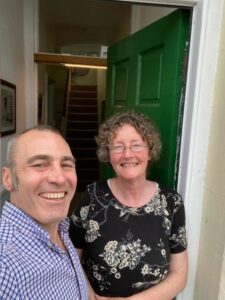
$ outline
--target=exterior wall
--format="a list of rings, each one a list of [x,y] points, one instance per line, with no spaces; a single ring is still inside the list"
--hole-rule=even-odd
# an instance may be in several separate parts
[[[16,85],[16,102],[17,100],[16,123],[17,131],[21,130],[25,127],[26,121],[26,117],[25,113],[26,109],[25,98],[25,79],[24,75],[25,71],[25,60],[24,37],[23,25],[24,20],[23,9],[23,0],[1,0],[0,3],[0,72],[0,78],[8,81]],[[0,138],[1,146],[1,167],[5,164],[6,158],[6,146],[10,136]],[[2,188],[0,186],[0,193]]]
[[[213,299],[224,300],[225,272],[225,249],[224,245],[225,237],[224,231],[225,225],[225,203],[224,199],[225,195],[224,181],[225,159],[224,155],[225,151],[224,134],[225,127],[224,112],[225,107],[224,96],[225,62],[224,58],[225,46],[225,22],[223,22],[223,29],[221,33],[220,52],[213,103],[212,116],[210,130],[210,139],[206,172],[204,193],[202,217],[200,246],[196,278],[195,293],[194,299],[187,296],[185,299],[192,300],[209,300]],[[32,121],[26,121],[30,118],[28,103],[28,97],[26,85],[29,86],[29,81],[25,79],[26,68],[24,58],[24,44],[27,40],[27,35],[24,35],[23,26],[23,4],[26,0],[0,0],[0,78],[4,79],[16,84],[17,88],[17,119],[17,129],[20,130],[24,128]],[[6,144],[8,137],[1,138],[1,166],[5,160]],[[201,199],[195,197],[194,201],[201,203]],[[195,216],[190,215],[190,223]],[[180,1],[171,1],[172,5]],[[35,0],[28,0],[30,4]],[[33,74],[29,73],[28,75],[32,78]],[[212,73],[210,68],[207,74]],[[212,9],[213,4],[207,8]],[[213,27],[215,32],[218,27]],[[207,84],[204,86],[207,91]],[[201,153],[201,146],[198,151]],[[195,234],[192,230],[190,234]],[[201,97],[202,93],[197,94]],[[200,131],[197,127],[198,134]],[[186,2],[194,2],[186,0]],[[193,258],[189,261],[193,262]],[[32,13],[30,15],[32,20]],[[199,137],[199,144],[201,142]]]
[[[222,300],[224,299],[225,291],[225,251],[224,249],[223,258],[223,265],[221,271],[221,276],[220,285],[219,289],[218,300]]]
[[[197,271],[195,290],[195,299],[202,299],[206,300],[217,299],[225,299],[225,212],[225,186],[224,182],[225,178],[225,141],[224,137],[225,127],[225,120],[224,116],[225,110],[225,93],[224,89],[225,77],[225,8],[224,13],[221,35],[218,64],[215,87],[212,111],[208,153],[205,183],[203,205],[201,231],[200,244]]]
[[[36,20],[35,15],[37,11],[37,0],[0,0],[0,41],[0,78],[10,82],[16,85],[16,131],[18,132],[36,123],[37,115],[37,109],[33,104],[34,97],[36,96],[36,86],[33,79],[35,72],[35,67],[33,55],[36,45],[35,22]],[[0,137],[0,168],[5,165],[7,144],[10,136],[3,137]],[[0,179],[0,186],[1,206],[4,198],[3,193],[2,181]]]

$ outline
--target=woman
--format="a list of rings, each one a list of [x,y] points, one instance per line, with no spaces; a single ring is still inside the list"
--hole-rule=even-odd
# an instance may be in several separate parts
[[[184,206],[180,196],[175,191],[165,188],[158,183],[145,179],[149,163],[158,159],[161,151],[161,143],[159,134],[151,121],[145,115],[133,112],[119,112],[104,122],[100,127],[97,139],[99,161],[111,163],[116,176],[103,182],[97,182],[88,186],[72,216],[70,236],[82,260],[84,269],[92,287],[90,299],[109,299],[113,296],[117,299],[150,300],[167,300],[172,299],[185,287],[187,274],[187,259]]]

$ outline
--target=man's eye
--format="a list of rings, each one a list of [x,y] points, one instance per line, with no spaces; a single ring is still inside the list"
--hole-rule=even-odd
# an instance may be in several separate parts
[[[47,166],[47,164],[43,163],[36,163],[31,166],[31,167],[37,170],[44,170]]]
[[[75,168],[75,165],[73,164],[63,164],[62,167],[64,170],[70,170]]]

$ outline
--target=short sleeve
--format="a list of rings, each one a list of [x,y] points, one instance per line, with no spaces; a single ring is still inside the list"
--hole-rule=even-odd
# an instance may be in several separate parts
[[[90,204],[90,200],[88,190],[86,190],[81,196],[79,202],[71,216],[70,221],[69,235],[71,240],[75,247],[75,248],[82,249],[84,248],[85,244],[86,223]]]
[[[172,223],[170,239],[169,238],[171,253],[175,254],[183,251],[186,250],[187,246],[187,240],[185,224],[185,209],[183,201],[181,197],[178,193],[174,192],[172,196],[172,208]]]

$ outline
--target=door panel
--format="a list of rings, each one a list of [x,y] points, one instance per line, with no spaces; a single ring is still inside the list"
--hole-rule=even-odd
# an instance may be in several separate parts
[[[125,106],[126,104],[128,88],[128,84],[129,64],[129,60],[125,60],[120,62],[115,65],[113,73],[114,87],[114,93],[115,91],[114,100],[115,106],[119,107],[120,106]]]
[[[186,43],[188,36],[189,21],[190,15],[189,10],[177,10],[171,14],[135,33],[116,44],[112,45],[108,50],[107,96],[106,107],[106,116],[109,116],[115,112],[127,108],[131,108],[144,113],[151,117],[160,131],[163,144],[163,148],[161,159],[155,164],[151,166],[148,177],[173,188],[176,184],[177,172],[176,168],[179,149],[180,132],[182,99],[181,94],[183,84],[182,79],[182,64],[184,59]],[[105,168],[104,177],[106,178],[112,175]]]

